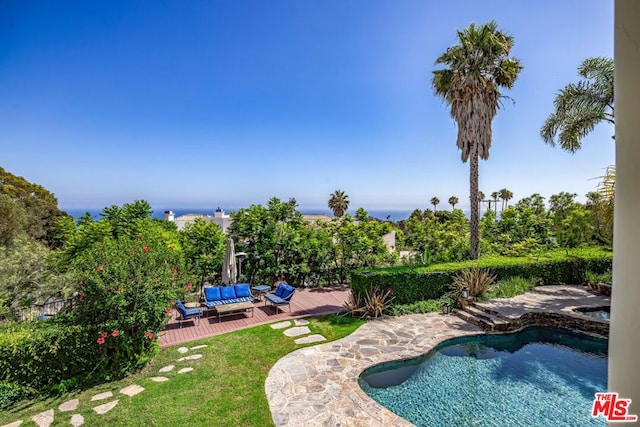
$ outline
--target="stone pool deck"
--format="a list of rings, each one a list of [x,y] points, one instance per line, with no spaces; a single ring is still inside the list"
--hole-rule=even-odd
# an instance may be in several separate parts
[[[403,316],[370,321],[345,338],[329,343],[297,350],[279,360],[272,368],[265,383],[265,389],[275,426],[323,426],[330,425],[353,426],[408,426],[413,425],[375,402],[364,393],[358,384],[358,378],[365,369],[383,362],[416,357],[427,352],[443,341],[453,338],[484,333],[482,329],[455,316],[430,313]],[[609,298],[590,293],[584,286],[544,286],[517,297],[487,302],[495,311],[513,319],[534,312],[568,316],[574,316],[573,309],[577,307],[593,307],[609,305]]]

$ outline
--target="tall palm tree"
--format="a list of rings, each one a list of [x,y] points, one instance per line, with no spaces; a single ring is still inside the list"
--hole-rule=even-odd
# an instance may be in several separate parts
[[[494,211],[497,215],[497,202],[499,197],[499,193],[497,192],[492,192],[491,195],[491,197],[494,203]]]
[[[513,193],[509,190],[505,188],[504,188],[499,191],[499,196],[502,201],[502,206],[501,210],[504,210],[507,206],[508,208],[508,201],[512,199],[513,197]]]
[[[349,204],[349,200],[345,192],[340,190],[336,190],[335,192],[331,194],[328,202],[328,206],[333,212],[335,217],[342,217],[348,208]]]
[[[473,23],[467,28],[461,31],[457,31],[458,43],[448,49],[436,60],[436,64],[443,64],[444,68],[433,71],[432,84],[436,95],[441,96],[450,107],[450,113],[458,125],[457,146],[461,151],[461,158],[464,163],[470,160],[470,201],[471,213],[470,254],[472,259],[477,259],[479,255],[478,158],[488,159],[492,136],[492,121],[496,114],[503,96],[499,90],[512,88],[522,67],[517,59],[509,56],[515,38],[497,29],[497,23],[493,21],[477,26]]]
[[[455,209],[455,205],[459,203],[459,201],[458,197],[454,196],[451,196],[448,200],[449,204],[451,204],[453,210]]]
[[[478,191],[477,199],[478,203],[479,204],[485,201],[485,193],[481,191]]]
[[[431,198],[430,202],[434,207],[434,214],[436,211],[437,206],[440,202],[439,198],[438,198],[434,196],[434,197]]]
[[[545,121],[540,131],[542,139],[548,144],[553,146],[557,143],[562,149],[572,153],[581,148],[581,139],[594,129],[597,124],[603,121],[615,125],[614,92],[614,59],[602,57],[586,58],[578,68],[578,73],[582,78],[577,84],[571,83],[559,91],[554,101],[555,110]]]

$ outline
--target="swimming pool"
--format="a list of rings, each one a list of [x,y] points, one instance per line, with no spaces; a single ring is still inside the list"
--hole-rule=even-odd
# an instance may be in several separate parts
[[[544,327],[530,327],[516,333],[457,338],[440,344],[430,352],[415,359],[381,364],[368,369],[360,376],[360,386],[369,396],[388,409],[419,426],[605,426],[604,418],[591,418],[591,405],[596,392],[606,391],[607,365],[607,340],[579,335],[563,329]]]

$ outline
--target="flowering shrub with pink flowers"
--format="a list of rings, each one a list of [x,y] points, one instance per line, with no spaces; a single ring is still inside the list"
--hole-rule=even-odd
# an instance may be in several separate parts
[[[98,367],[94,372],[116,377],[143,366],[152,355],[157,346],[155,338],[170,318],[173,302],[182,296],[191,283],[184,270],[184,264],[180,251],[170,245],[156,233],[143,231],[134,237],[122,236],[115,238],[107,238],[93,245],[74,258],[72,266],[79,284],[80,295],[67,321],[75,324],[92,325],[95,329],[93,344],[100,348],[100,360],[94,361]]]

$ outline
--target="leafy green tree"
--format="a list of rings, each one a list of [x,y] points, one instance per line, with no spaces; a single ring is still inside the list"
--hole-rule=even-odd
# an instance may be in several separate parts
[[[25,220],[24,229],[29,236],[46,244],[54,248],[53,226],[59,217],[68,215],[59,209],[57,200],[53,194],[40,185],[34,184],[21,177],[11,174],[0,167],[0,194],[7,196],[22,207],[25,214],[24,218]]]
[[[335,217],[342,217],[347,210],[349,205],[349,201],[348,197],[345,192],[340,190],[336,190],[335,192],[331,194],[328,202],[328,206],[333,212]]]
[[[430,202],[434,207],[434,213],[436,212],[437,206],[440,202],[439,198],[435,197],[432,197],[430,201]]]
[[[581,147],[581,140],[601,122],[615,124],[614,95],[614,61],[610,58],[600,57],[586,58],[578,68],[578,73],[581,78],[578,82],[569,84],[559,91],[554,101],[555,110],[545,121],[540,131],[542,139],[551,146],[559,145],[564,151],[575,152]]]
[[[194,223],[188,223],[180,233],[180,241],[185,259],[186,266],[190,273],[199,278],[201,287],[207,278],[222,271],[223,260],[226,250],[226,237],[217,225],[213,222],[197,218]]]
[[[5,194],[0,193],[0,246],[4,246],[11,245],[14,240],[21,235],[26,233],[25,229],[27,221],[24,209],[19,203],[15,202],[12,198]]]
[[[527,207],[531,208],[534,214],[539,216],[546,217],[545,198],[537,193],[535,193],[530,196],[524,198],[517,202],[516,207],[520,207],[522,208]]]
[[[478,26],[472,23],[469,27],[457,33],[459,43],[449,48],[436,60],[436,64],[443,64],[445,68],[434,71],[432,82],[435,93],[440,96],[449,104],[451,114],[458,126],[457,146],[461,151],[462,162],[470,161],[470,197],[471,219],[470,248],[471,259],[476,259],[479,255],[478,161],[478,159],[488,159],[492,136],[491,126],[503,96],[499,89],[512,89],[522,67],[517,59],[509,56],[514,43],[514,38],[499,30],[496,21]]]
[[[454,196],[452,196],[448,199],[448,203],[452,206],[452,210],[456,209],[455,208],[455,205],[459,203],[459,201],[458,197]]]

